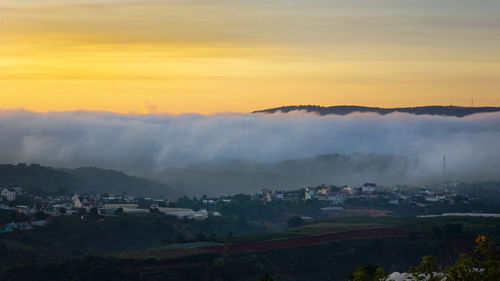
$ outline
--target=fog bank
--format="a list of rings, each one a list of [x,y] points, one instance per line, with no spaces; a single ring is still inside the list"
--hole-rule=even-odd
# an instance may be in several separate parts
[[[448,177],[455,180],[481,180],[498,179],[500,163],[500,113],[478,114],[463,118],[393,114],[382,116],[375,114],[353,114],[345,116],[321,116],[303,113],[275,114],[239,114],[201,115],[194,114],[174,115],[128,115],[100,112],[69,112],[37,113],[19,110],[0,110],[0,158],[3,163],[32,162],[59,167],[95,166],[122,170],[138,175],[147,175],[169,181],[165,171],[206,170],[250,172],[264,172],[269,168],[270,177],[287,175],[289,169],[283,160],[309,158],[318,155],[337,153],[347,155],[358,153],[343,165],[341,160],[335,159],[336,166],[322,163],[322,167],[305,173],[311,175],[330,173],[348,164],[351,168],[343,172],[346,181],[363,180],[412,183],[439,179],[442,175],[442,156],[446,154]],[[393,155],[399,159],[380,162],[377,157],[360,161],[359,171],[373,170],[372,174],[358,175],[355,167],[362,154]],[[338,176],[332,180],[341,185],[342,178]],[[310,163],[294,167],[314,167]],[[264,179],[259,185],[267,184]],[[213,189],[216,184],[205,188]]]

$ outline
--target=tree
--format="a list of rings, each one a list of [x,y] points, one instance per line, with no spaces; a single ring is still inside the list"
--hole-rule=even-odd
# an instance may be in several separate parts
[[[237,194],[235,195],[234,195],[232,199],[235,201],[233,202],[240,203],[240,204],[246,202],[251,201],[251,197],[250,195],[242,194]]]
[[[119,207],[121,208],[116,209],[114,213],[114,214],[119,215],[123,215],[124,211],[123,212],[123,208]]]
[[[304,220],[301,217],[297,216],[293,216],[287,220],[287,225],[290,227],[296,227],[304,224]]]
[[[452,234],[461,233],[463,230],[463,226],[460,224],[445,224],[443,227],[444,231],[448,234]]]
[[[37,220],[43,220],[47,218],[48,216],[47,214],[42,211],[38,211],[34,214],[34,218]]]
[[[438,226],[433,226],[431,229],[431,233],[434,238],[441,238],[443,233],[442,229]]]
[[[231,243],[232,241],[233,236],[233,232],[231,231],[229,231],[225,238],[226,242]]]
[[[205,234],[201,232],[199,233],[195,236],[196,240],[201,241],[207,241],[207,238]]]
[[[350,281],[377,281],[384,280],[388,277],[385,271],[382,267],[378,267],[374,265],[361,265],[363,266],[359,266],[351,273],[350,273],[348,277]]]
[[[455,264],[448,268],[440,268],[435,256],[427,256],[423,258],[421,263],[418,267],[410,268],[411,277],[407,280],[424,281],[479,281],[500,280],[500,250],[499,245],[494,243],[494,240],[488,239],[484,236],[478,236],[476,240],[476,248],[470,253],[460,255]]]
[[[420,281],[421,280],[435,281],[442,280],[441,277],[442,278],[441,274],[437,273],[440,269],[437,260],[435,256],[429,255],[430,256],[425,256],[422,260],[421,264],[419,266],[410,268],[409,272],[412,273],[415,279]]]
[[[90,209],[89,214],[90,218],[97,218],[99,216],[97,208],[94,207]]]
[[[223,258],[217,258],[212,261],[212,267],[221,268],[225,268],[225,262]]]
[[[237,216],[236,221],[237,226],[241,228],[246,228],[248,226],[248,222],[246,218],[243,216]]]
[[[500,280],[500,250],[499,245],[495,243],[495,241],[484,236],[478,236],[476,240],[476,247],[471,254],[463,254],[460,256],[455,264],[445,271],[446,280],[450,281],[469,280],[473,281],[478,280]]]
[[[262,276],[261,275],[260,281],[274,281],[274,279],[267,273],[265,274]]]
[[[154,215],[160,215],[161,213],[158,208],[150,208],[150,213]]]
[[[211,233],[213,234],[210,234],[210,239],[209,237],[210,241],[215,242],[217,241],[217,237],[215,233]]]
[[[174,242],[177,243],[186,243],[187,241],[186,237],[184,235],[180,234],[178,235],[176,235],[174,239]]]

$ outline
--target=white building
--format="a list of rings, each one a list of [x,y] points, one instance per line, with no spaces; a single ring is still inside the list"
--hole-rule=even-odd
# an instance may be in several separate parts
[[[366,194],[370,194],[374,192],[375,191],[375,187],[371,186],[363,186],[362,189],[362,193]]]
[[[342,191],[348,195],[352,195],[351,196],[355,194],[356,191],[354,187],[350,186],[345,186],[347,187],[344,187]]]
[[[1,196],[5,198],[8,201],[14,201],[16,198],[16,191],[10,188],[3,188],[1,191]]]

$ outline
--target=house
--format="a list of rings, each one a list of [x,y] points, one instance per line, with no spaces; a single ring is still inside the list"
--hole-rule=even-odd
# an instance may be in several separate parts
[[[146,209],[132,208],[121,207],[123,211],[123,213],[136,214],[148,214],[150,213],[150,209]]]
[[[32,220],[31,225],[40,227],[45,226],[47,225],[47,221],[43,220],[39,220],[37,221],[33,221]]]
[[[73,207],[76,208],[82,208],[83,204],[82,206],[82,203],[78,197],[77,198],[73,200]]]
[[[202,203],[210,205],[214,205],[217,203],[212,199],[204,199],[203,198]]]
[[[362,193],[370,194],[374,192],[376,188],[376,184],[374,183],[365,183],[362,187]]]
[[[350,186],[347,186],[343,188],[342,191],[345,195],[351,196],[355,194],[356,193],[356,189],[354,187]]]
[[[6,199],[4,200],[10,201],[14,201],[16,198],[16,191],[14,189],[10,188],[3,188],[1,191],[1,196]]]
[[[430,202],[437,203],[435,202],[440,202],[441,200],[441,199],[434,197],[428,197],[424,200],[428,202]]]
[[[22,222],[17,224],[20,229],[23,230],[30,230],[34,227],[28,222]]]
[[[393,200],[389,200],[388,203],[391,204],[395,205],[399,205],[399,199],[391,199]]]
[[[268,201],[268,202],[272,201],[272,191],[266,188],[265,188],[261,190],[262,198],[264,201]]]
[[[272,194],[272,198],[270,199],[279,200],[284,200],[284,198],[285,198],[283,193],[273,192]]]
[[[272,193],[267,193],[263,196],[266,196],[264,197],[266,202],[267,200],[268,202],[272,201]]]
[[[318,193],[317,192],[316,198],[317,196],[317,200],[323,201],[327,201],[329,200],[329,196],[321,193],[322,194]]]
[[[314,199],[316,198],[316,194],[315,189],[314,187],[306,187],[305,192],[305,200],[309,200]]]
[[[189,218],[191,218],[197,220],[203,220],[208,218],[208,211],[204,209],[202,209],[198,211],[193,213]]]
[[[8,224],[3,226],[4,232],[8,232],[13,231],[17,229],[19,229],[19,228],[18,224],[14,223],[10,223]]]
[[[19,185],[15,184],[9,184],[9,188],[15,191],[17,193],[15,194],[20,194],[22,193],[22,189]]]
[[[189,218],[195,214],[195,213],[192,209],[184,208],[168,208],[158,207],[157,209],[162,213],[166,215],[169,215],[174,216],[178,218],[182,218],[187,217]]]
[[[4,233],[12,231],[11,230],[11,228],[7,226],[1,226],[0,229],[0,233]]]
[[[327,186],[323,186],[321,187],[316,191],[318,195],[320,194],[324,195],[328,195],[329,191],[329,188]]]
[[[124,201],[128,203],[132,203],[136,201],[135,197],[130,196],[126,196],[124,199]],[[159,200],[155,200],[155,202],[162,202],[166,200],[161,200],[157,199]]]
[[[128,203],[124,204],[104,204],[103,203],[102,208],[116,208],[114,209],[123,208],[130,208],[135,209],[139,208],[139,204],[133,203]],[[145,205],[147,205],[146,209],[149,209],[151,205],[147,204]]]
[[[94,207],[99,207],[99,203],[97,200],[93,200],[88,197],[90,196],[73,196],[73,208],[81,208],[90,209]]]
[[[329,197],[329,201],[334,205],[341,205],[345,203],[345,196],[339,193]]]

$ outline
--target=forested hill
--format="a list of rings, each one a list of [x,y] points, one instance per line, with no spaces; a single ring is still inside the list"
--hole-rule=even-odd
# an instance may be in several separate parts
[[[172,199],[176,199],[178,194],[167,185],[160,183],[137,177],[130,176],[120,171],[100,169],[91,167],[74,169],[57,169],[36,164],[20,164],[14,165],[8,164],[4,164],[0,166],[0,186],[4,187],[10,184],[17,184],[27,191],[45,193],[80,192],[85,192],[87,191],[120,194],[125,191],[127,194],[148,196],[155,195],[163,195],[167,198]]]
[[[345,115],[356,112],[368,112],[377,113],[383,115],[395,112],[407,113],[419,115],[436,115],[447,116],[462,117],[473,114],[480,113],[496,112],[500,111],[500,107],[471,107],[449,106],[434,106],[412,107],[390,108],[355,106],[332,106],[328,107],[309,105],[300,105],[298,106],[286,106],[256,111],[252,113],[269,113],[282,112],[286,113],[299,110],[317,113],[321,115]]]

